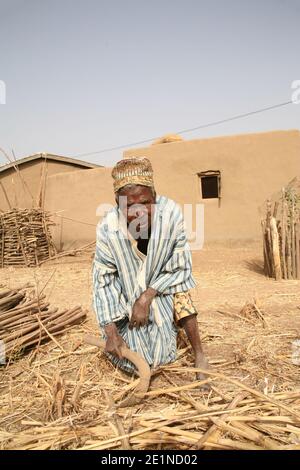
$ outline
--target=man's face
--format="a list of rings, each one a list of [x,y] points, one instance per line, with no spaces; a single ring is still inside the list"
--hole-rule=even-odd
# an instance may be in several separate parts
[[[150,187],[138,185],[129,185],[121,189],[118,193],[118,200],[119,206],[127,222],[128,229],[134,239],[143,238],[148,238],[150,233],[152,217],[154,216],[155,194]]]

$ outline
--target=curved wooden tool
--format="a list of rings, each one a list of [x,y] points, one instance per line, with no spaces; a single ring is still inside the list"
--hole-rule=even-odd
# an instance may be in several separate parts
[[[126,398],[117,405],[119,407],[123,407],[132,406],[137,404],[141,402],[144,394],[148,391],[150,382],[151,373],[150,368],[147,362],[137,353],[131,350],[126,346],[121,346],[121,352],[123,357],[127,359],[134,364],[138,372],[140,380],[134,391],[130,396]],[[88,344],[96,346],[102,349],[105,349],[105,341],[102,339],[94,336],[88,335],[84,335],[84,342]],[[139,394],[139,396],[135,395]]]

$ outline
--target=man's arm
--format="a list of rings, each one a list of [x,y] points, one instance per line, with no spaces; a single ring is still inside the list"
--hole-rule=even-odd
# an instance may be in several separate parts
[[[113,322],[116,322],[128,316],[127,309],[127,302],[122,292],[122,288],[114,258],[108,242],[108,235],[104,225],[97,226],[97,235],[96,248],[93,266],[93,299],[94,307],[99,325],[102,327]]]
[[[123,295],[120,281],[114,259],[111,252],[108,242],[105,227],[102,225],[97,227],[97,236],[96,249],[93,267],[93,300],[94,308],[99,325],[103,328],[107,337],[106,347],[106,351],[116,355],[122,357],[120,349],[125,342],[119,334],[115,322],[116,322],[128,316],[126,300]]]

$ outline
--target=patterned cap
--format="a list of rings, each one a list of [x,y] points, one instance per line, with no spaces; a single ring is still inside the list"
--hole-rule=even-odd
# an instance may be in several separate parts
[[[132,158],[124,159],[118,162],[114,167],[112,171],[112,175],[114,182],[114,192],[116,192],[125,186],[130,184],[141,185],[150,187],[154,187],[153,174],[153,169],[151,163],[147,158],[143,157],[134,157]]]

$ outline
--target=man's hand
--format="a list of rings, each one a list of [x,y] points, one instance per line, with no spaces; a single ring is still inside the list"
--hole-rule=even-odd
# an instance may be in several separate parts
[[[123,357],[121,350],[122,346],[126,345],[126,344],[122,337],[118,333],[116,325],[113,323],[110,324],[105,326],[105,332],[107,336],[107,338],[105,350],[106,352],[114,355],[120,359],[124,358]]]
[[[139,329],[141,326],[145,326],[148,322],[149,312],[151,303],[157,292],[155,289],[149,288],[143,292],[139,298],[136,301],[133,306],[131,319],[129,324],[129,328],[131,329],[135,328]]]

